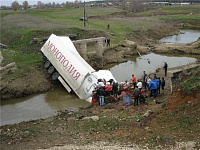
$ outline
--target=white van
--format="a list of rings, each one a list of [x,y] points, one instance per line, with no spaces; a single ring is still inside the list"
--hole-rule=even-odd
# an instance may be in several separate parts
[[[45,62],[44,65],[45,68],[48,69],[48,73],[52,75],[52,79],[54,80],[58,79],[66,89],[69,92],[74,91],[80,99],[85,99],[83,100],[91,101],[92,91],[96,88],[98,79],[103,78],[107,80],[111,79],[115,80],[111,72],[107,70],[101,70],[97,72],[80,56],[72,42],[69,37],[63,36],[57,36],[53,34],[52,34],[42,47],[41,51],[43,54]]]

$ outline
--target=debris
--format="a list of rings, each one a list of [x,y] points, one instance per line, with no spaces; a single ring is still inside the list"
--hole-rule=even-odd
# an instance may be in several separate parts
[[[92,116],[88,117],[84,117],[83,120],[93,119],[91,120],[95,121],[98,121],[99,119],[99,117],[97,116]]]
[[[140,58],[141,56],[141,55],[139,51],[136,52],[139,54]]]
[[[7,48],[7,45],[5,45],[1,43],[0,44],[0,48]]]
[[[148,117],[152,112],[153,111],[149,110],[142,116],[144,117]]]
[[[2,77],[6,75],[11,72],[15,72],[17,68],[17,67],[15,62],[14,62],[12,63],[11,63],[3,67],[0,67],[0,69],[1,77]]]

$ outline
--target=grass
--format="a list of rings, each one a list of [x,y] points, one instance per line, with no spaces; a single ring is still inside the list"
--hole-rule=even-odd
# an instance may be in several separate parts
[[[198,13],[199,11],[199,6],[197,5],[195,6],[190,5],[186,6],[177,6],[163,7],[158,7],[155,9],[163,12],[167,15],[182,14],[183,14]]]
[[[196,102],[196,103],[190,106],[188,105],[181,105],[177,108],[175,110],[167,111],[168,112],[163,111],[162,113],[158,115],[160,119],[157,119],[158,124],[160,122],[161,122],[168,125],[168,127],[172,129],[172,131],[176,130],[176,132],[184,130],[184,132],[193,130],[192,128],[196,129],[196,125],[197,127],[200,121],[198,117],[196,116],[199,116],[199,112],[198,111],[194,111],[199,107],[200,102]],[[160,117],[163,115],[165,117]],[[170,125],[169,123],[170,121]]]
[[[166,21],[177,21],[188,22],[192,21],[193,22],[199,22],[200,21],[200,17],[199,14],[195,14],[197,15],[180,15],[166,16],[160,16],[159,19]]]
[[[189,94],[198,89],[200,89],[200,69],[196,70],[196,71],[190,78],[190,79],[183,83],[182,86],[183,92]]]

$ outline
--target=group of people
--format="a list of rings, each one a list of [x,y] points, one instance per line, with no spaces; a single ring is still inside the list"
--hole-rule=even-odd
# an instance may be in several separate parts
[[[132,74],[131,82],[126,81],[122,83],[117,82],[112,79],[108,81],[109,83],[108,85],[104,79],[98,79],[97,87],[93,94],[93,104],[95,99],[97,104],[98,102],[100,106],[103,106],[105,102],[105,96],[108,95],[115,101],[121,98],[123,99],[123,105],[131,105],[132,102],[136,107],[139,103],[145,103],[145,92],[149,92],[150,93],[150,97],[152,97],[156,98],[158,94],[161,94],[161,88],[164,94],[165,80],[163,76],[162,79],[155,74],[152,78],[149,74],[148,76],[144,70],[143,73],[142,79],[136,80],[136,75]],[[164,67],[165,71],[165,76],[167,76],[167,64],[166,62]],[[135,97],[134,98],[133,102],[131,99],[131,97]]]
[[[105,40],[105,45],[106,47],[110,46],[110,40],[111,39],[107,38]]]

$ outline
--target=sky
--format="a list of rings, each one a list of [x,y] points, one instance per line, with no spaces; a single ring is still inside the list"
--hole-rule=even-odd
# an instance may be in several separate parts
[[[3,6],[11,6],[12,2],[17,1],[21,6],[24,1],[28,1],[29,5],[37,4],[38,1],[41,1],[43,3],[47,3],[51,2],[52,3],[53,2],[58,3],[62,3],[68,1],[69,2],[73,2],[76,0],[0,0],[0,5]],[[92,1],[96,1],[94,0],[85,0],[85,2]],[[84,0],[80,0],[83,2],[84,2]]]

